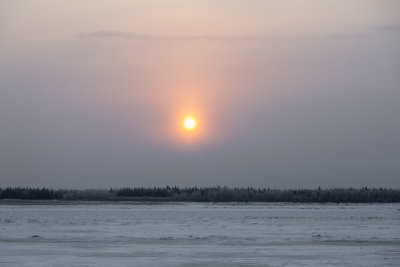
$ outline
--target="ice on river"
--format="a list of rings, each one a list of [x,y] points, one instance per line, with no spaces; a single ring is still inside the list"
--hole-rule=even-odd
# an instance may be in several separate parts
[[[309,265],[374,266],[391,265],[400,266],[400,204],[326,204],[287,204],[283,203],[253,204],[217,204],[181,203],[159,204],[128,203],[124,204],[70,205],[0,205],[0,266],[256,266]]]

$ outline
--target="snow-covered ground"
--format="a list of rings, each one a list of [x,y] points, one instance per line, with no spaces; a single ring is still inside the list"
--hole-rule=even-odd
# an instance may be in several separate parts
[[[286,204],[282,203],[268,204],[207,204],[189,203],[155,204],[124,204],[72,205],[0,205],[0,266],[241,266],[245,265],[276,266],[320,265],[374,266],[391,265],[400,266],[400,204],[339,204]]]

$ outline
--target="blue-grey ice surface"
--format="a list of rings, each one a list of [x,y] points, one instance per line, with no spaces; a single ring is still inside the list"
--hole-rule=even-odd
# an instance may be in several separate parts
[[[160,204],[129,203],[125,204],[69,205],[0,205],[0,266],[283,266],[311,265],[316,266],[330,265],[351,266],[380,266],[389,265],[400,266],[400,204],[287,204],[283,203],[253,204],[172,203]]]

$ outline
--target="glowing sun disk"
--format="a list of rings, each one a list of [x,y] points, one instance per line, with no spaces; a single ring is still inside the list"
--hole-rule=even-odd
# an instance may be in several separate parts
[[[190,116],[184,119],[183,125],[186,130],[194,130],[196,128],[197,124],[196,119]]]

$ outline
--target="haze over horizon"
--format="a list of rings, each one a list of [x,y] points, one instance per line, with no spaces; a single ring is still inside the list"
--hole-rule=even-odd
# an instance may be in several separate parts
[[[400,2],[395,0],[258,1],[232,0],[210,1],[160,1],[154,0],[132,1],[10,1],[0,2],[0,186],[34,186],[60,188],[102,188],[132,186],[212,186],[216,185],[282,188],[351,187],[400,187]],[[196,129],[187,132],[181,125],[187,115],[196,119]]]

